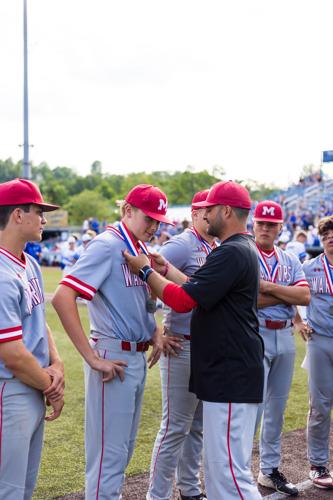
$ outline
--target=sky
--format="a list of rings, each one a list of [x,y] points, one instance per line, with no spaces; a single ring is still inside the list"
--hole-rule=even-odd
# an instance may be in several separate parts
[[[332,0],[87,0],[28,0],[29,110],[30,159],[35,165],[45,161],[51,166],[70,166],[83,175],[88,173],[94,160],[101,160],[104,173],[124,173],[155,170],[180,171],[191,165],[195,171],[222,166],[228,179],[249,179],[284,187],[297,180],[304,165],[320,165],[322,151],[333,149],[333,98],[332,31],[333,5]],[[15,162],[22,158],[23,126],[23,0],[0,0],[0,159],[12,158]],[[325,173],[333,175],[333,164],[326,164]]]

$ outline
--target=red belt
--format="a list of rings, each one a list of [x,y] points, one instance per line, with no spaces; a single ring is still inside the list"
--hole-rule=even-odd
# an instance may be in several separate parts
[[[144,352],[148,350],[149,348],[149,343],[147,342],[138,342],[140,343],[136,343],[136,351],[139,352]],[[121,347],[123,351],[131,351],[131,342],[126,341],[122,341],[121,343]]]
[[[287,320],[265,320],[265,327],[269,329],[282,329],[286,328],[287,324]]]
[[[191,336],[187,335],[183,335],[183,338],[186,340],[191,340]]]

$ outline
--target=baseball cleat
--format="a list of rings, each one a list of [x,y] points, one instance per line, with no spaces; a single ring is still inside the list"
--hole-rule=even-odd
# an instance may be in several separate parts
[[[202,493],[198,495],[190,496],[188,496],[182,495],[180,491],[179,492],[179,500],[207,500],[207,499],[206,495]]]
[[[258,478],[258,484],[265,487],[269,488],[274,489],[278,492],[286,494],[290,496],[297,496],[299,492],[295,485],[288,482],[284,474],[279,471],[278,468],[273,468],[272,473],[268,474],[263,474],[260,470]]]
[[[333,479],[329,471],[326,467],[322,466],[316,466],[312,465],[309,474],[309,476],[314,486],[318,488],[325,489],[333,489]]]

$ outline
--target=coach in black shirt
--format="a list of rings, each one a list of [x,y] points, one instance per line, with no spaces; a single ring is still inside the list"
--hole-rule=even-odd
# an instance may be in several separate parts
[[[189,280],[161,257],[155,257],[154,268],[164,274],[165,278],[150,268],[148,258],[143,255],[136,257],[125,254],[132,270],[140,275],[163,301],[178,312],[186,312],[193,309],[191,328],[191,367],[190,390],[203,400],[205,465],[206,488],[209,500],[225,500],[242,498],[252,500],[261,498],[249,469],[258,404],[262,401],[264,373],[263,364],[263,344],[258,332],[257,301],[259,282],[259,273],[257,252],[253,238],[246,230],[246,223],[251,204],[249,193],[243,186],[231,181],[217,183],[211,188],[206,200],[202,205],[206,207],[206,218],[208,222],[208,232],[221,240],[221,246],[212,251],[206,262]]]

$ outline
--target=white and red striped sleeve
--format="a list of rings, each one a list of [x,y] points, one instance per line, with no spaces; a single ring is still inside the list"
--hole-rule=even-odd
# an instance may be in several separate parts
[[[93,287],[72,275],[67,275],[61,280],[60,284],[61,284],[65,285],[73,289],[79,293],[81,297],[87,300],[92,300],[97,290]]]
[[[16,326],[5,328],[0,329],[0,343],[22,339],[22,325],[17,325],[19,326]]]
[[[293,283],[293,287],[294,286],[309,287],[309,284],[307,280],[305,279],[303,280],[299,280]]]
[[[76,263],[72,268],[69,274],[64,277],[60,283],[71,288],[80,294],[80,296],[90,301],[94,298],[94,296],[100,287],[111,272],[112,262],[112,243],[102,235],[92,240],[87,248],[82,254]]]

